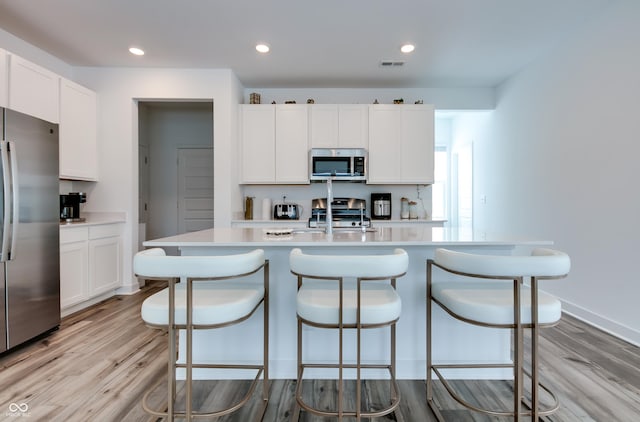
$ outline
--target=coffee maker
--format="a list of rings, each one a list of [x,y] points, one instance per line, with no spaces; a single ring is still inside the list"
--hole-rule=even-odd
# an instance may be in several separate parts
[[[86,194],[83,192],[71,192],[68,194],[60,194],[60,220],[68,222],[81,222],[85,219],[80,217],[80,204],[86,202]]]
[[[391,193],[371,193],[371,219],[391,220]]]

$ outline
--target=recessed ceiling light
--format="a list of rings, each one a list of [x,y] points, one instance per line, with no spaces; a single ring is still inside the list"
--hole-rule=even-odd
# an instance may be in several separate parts
[[[402,46],[401,47],[401,52],[406,53],[410,53],[414,51],[415,47],[413,44],[406,44]]]
[[[130,53],[139,56],[141,56],[145,54],[145,52],[141,49],[137,47],[130,47],[129,50]]]
[[[258,52],[262,53],[266,53],[270,51],[270,47],[268,45],[264,44],[260,43],[262,44],[257,44],[256,47],[255,47]]]

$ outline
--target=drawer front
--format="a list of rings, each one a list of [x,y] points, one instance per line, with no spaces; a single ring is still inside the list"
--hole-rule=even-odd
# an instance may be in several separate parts
[[[96,239],[108,237],[119,236],[122,230],[122,224],[107,224],[103,225],[89,226],[89,239]]]
[[[88,227],[78,227],[74,228],[66,228],[60,229],[60,244],[66,243],[70,243],[75,242],[84,241],[88,240]]]

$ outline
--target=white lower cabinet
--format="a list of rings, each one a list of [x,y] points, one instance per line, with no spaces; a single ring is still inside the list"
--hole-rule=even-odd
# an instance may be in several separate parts
[[[65,243],[61,243],[60,248],[60,304],[62,309],[64,309],[88,299],[88,255],[87,240]]]
[[[119,235],[113,237],[101,238],[89,241],[89,260],[90,264],[89,283],[89,290],[91,294],[96,295],[101,294],[119,287],[121,283],[120,276],[120,272],[121,239]]]
[[[63,228],[60,232],[60,282],[61,307],[63,314],[68,310],[78,310],[91,304],[91,300],[114,290],[121,286],[122,244],[121,233],[123,224],[106,224],[102,225]]]

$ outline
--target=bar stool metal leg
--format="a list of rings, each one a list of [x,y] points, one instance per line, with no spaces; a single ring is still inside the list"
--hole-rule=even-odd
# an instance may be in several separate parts
[[[444,419],[434,399],[434,373],[450,397],[466,408],[490,415],[512,417],[516,422],[529,417],[536,421],[541,417],[551,415],[559,408],[558,398],[539,379],[539,328],[557,324],[561,316],[561,303],[557,298],[538,290],[538,279],[553,280],[563,278],[569,273],[570,259],[565,253],[545,248],[534,249],[530,256],[498,256],[469,254],[440,248],[435,251],[435,258],[427,260],[427,324],[427,359],[426,390],[427,402],[440,422]],[[479,326],[511,330],[513,353],[511,362],[501,363],[433,364],[432,324],[433,302],[455,319]],[[512,406],[502,406],[498,409],[482,408],[465,400],[449,383],[440,370],[479,368],[511,368],[513,376],[513,389]],[[524,329],[531,329],[531,374],[525,369],[524,348]],[[459,278],[433,282],[433,266]],[[553,403],[541,409],[540,389],[547,393]],[[530,378],[531,384],[530,402],[526,396],[524,385],[526,376]],[[530,279],[529,285],[524,284],[525,279]],[[467,280],[474,278],[483,280]]]
[[[162,383],[162,379],[145,393],[142,402],[144,411],[172,422],[178,417],[189,422],[196,418],[223,416],[234,412],[247,403],[258,385],[262,376],[261,406],[256,419],[262,420],[268,403],[269,387],[268,351],[269,337],[269,261],[264,258],[264,251],[259,249],[243,254],[219,256],[166,256],[163,250],[157,248],[138,252],[134,259],[134,270],[137,275],[149,279],[167,280],[167,288],[152,295],[143,302],[141,313],[143,319],[150,327],[166,329],[168,334],[167,393],[167,405],[161,410],[151,409],[148,403],[149,396]],[[263,340],[262,363],[253,365],[241,364],[211,364],[194,362],[194,329],[214,329],[232,326],[250,318],[260,306],[263,306]],[[202,369],[207,368],[256,370],[256,374],[247,392],[242,399],[223,409],[207,412],[194,409],[193,397],[194,393],[193,380],[194,368]],[[184,368],[185,377],[184,388],[185,403],[184,410],[176,408],[177,391],[176,370]],[[185,330],[185,363],[177,363],[177,330]],[[241,282],[227,280],[247,277],[263,270],[263,285],[251,281]]]
[[[297,308],[297,361],[298,365],[297,374],[296,400],[292,421],[297,421],[302,410],[324,417],[331,417],[340,421],[347,417],[357,419],[380,417],[395,412],[401,399],[396,377],[396,326],[400,314],[401,302],[396,290],[396,278],[405,275],[408,264],[408,257],[405,251],[397,249],[390,255],[358,256],[335,256],[305,255],[298,249],[294,249],[290,256],[291,270],[298,280]],[[305,368],[325,368],[338,369],[336,409],[326,410],[315,407],[303,400],[302,393],[303,376]],[[302,324],[309,326],[338,331],[338,363],[319,363],[303,360]],[[378,409],[363,407],[363,372],[368,369],[383,369],[389,372],[391,404]],[[390,326],[389,334],[390,338],[389,362],[384,364],[363,363],[363,330],[379,329]],[[355,382],[355,406],[344,409],[346,400],[345,371],[349,374],[355,369],[355,380],[349,376],[349,382]],[[349,329],[355,336],[355,364],[345,359],[345,333]],[[318,283],[302,283],[305,278],[325,281]],[[351,278],[345,283],[345,277]],[[355,279],[354,287],[351,279]]]

